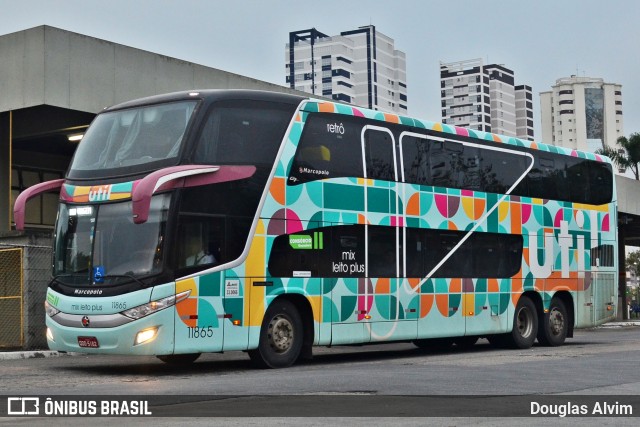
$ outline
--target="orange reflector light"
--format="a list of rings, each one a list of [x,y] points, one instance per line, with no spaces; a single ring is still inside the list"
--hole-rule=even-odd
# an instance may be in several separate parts
[[[365,315],[364,318],[367,319],[371,319],[371,315]]]
[[[470,316],[474,314],[474,313],[475,312],[472,311],[468,312],[468,316],[469,314]]]
[[[235,326],[240,326],[241,322],[240,320],[233,320],[232,323]]]
[[[611,311],[612,310],[612,306],[607,306],[607,311]]]

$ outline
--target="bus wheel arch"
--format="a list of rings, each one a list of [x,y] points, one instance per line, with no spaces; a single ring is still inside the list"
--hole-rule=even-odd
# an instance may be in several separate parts
[[[310,308],[304,297],[290,294],[278,297],[271,302],[265,313],[261,327],[258,348],[247,351],[254,364],[262,368],[283,368],[291,365],[311,351],[310,347],[313,342],[313,326],[309,327],[309,318]]]
[[[295,305],[301,317],[303,329],[303,342],[300,356],[298,360],[310,360],[312,357],[312,349],[314,341],[314,320],[312,307],[308,299],[303,294],[287,294],[281,296],[279,298],[288,300]]]
[[[558,346],[562,345],[567,337],[573,336],[574,314],[572,297],[569,292],[561,291],[555,294],[551,300],[547,313],[541,307],[539,311],[539,326],[537,339],[541,345],[550,346]]]

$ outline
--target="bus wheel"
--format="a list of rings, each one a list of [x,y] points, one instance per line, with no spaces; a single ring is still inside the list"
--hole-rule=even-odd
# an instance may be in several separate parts
[[[561,299],[554,297],[551,301],[549,311],[544,314],[537,336],[539,343],[546,346],[559,346],[564,343],[568,332],[568,317],[565,305]]]
[[[182,354],[160,355],[156,357],[165,363],[178,366],[179,365],[187,365],[192,363],[202,354],[198,353],[193,353],[189,354]]]
[[[532,346],[536,338],[538,327],[537,311],[533,302],[526,296],[521,296],[516,307],[513,322],[513,327],[511,333],[507,334],[507,342],[510,347],[520,349],[526,349]]]
[[[277,300],[272,303],[267,310],[261,328],[258,348],[247,352],[252,360],[258,367],[281,368],[290,366],[297,360],[301,352],[303,341],[303,324],[299,313],[295,305],[286,300]]]

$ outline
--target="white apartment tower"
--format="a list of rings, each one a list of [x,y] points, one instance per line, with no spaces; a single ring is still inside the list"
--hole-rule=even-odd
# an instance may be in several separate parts
[[[620,84],[606,83],[600,78],[583,77],[571,76],[572,77],[558,79],[550,91],[540,92],[541,110],[541,123],[543,142],[563,147],[593,152],[604,146],[615,147],[618,137],[623,136],[622,92]]]
[[[369,25],[350,31],[346,31],[336,36],[329,36],[320,32],[314,28],[289,33],[289,42],[286,46],[286,82],[294,89],[377,110],[407,114],[406,60],[404,52],[394,49],[394,40],[376,30],[375,26]]]
[[[484,65],[482,59],[474,59],[449,63],[440,62],[441,97],[442,117],[443,123],[530,140],[534,139],[533,122],[533,108],[531,87],[526,85],[515,85],[514,72],[500,64]]]

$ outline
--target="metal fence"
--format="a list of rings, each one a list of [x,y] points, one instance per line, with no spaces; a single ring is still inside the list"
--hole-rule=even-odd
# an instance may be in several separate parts
[[[5,248],[0,250],[0,313],[2,313],[0,324],[0,349],[5,348],[9,348],[22,347],[24,343],[23,326],[23,281],[22,268],[23,248]]]
[[[0,242],[0,351],[46,349],[44,301],[46,296],[46,290],[51,274],[51,246],[23,243],[10,243]]]

